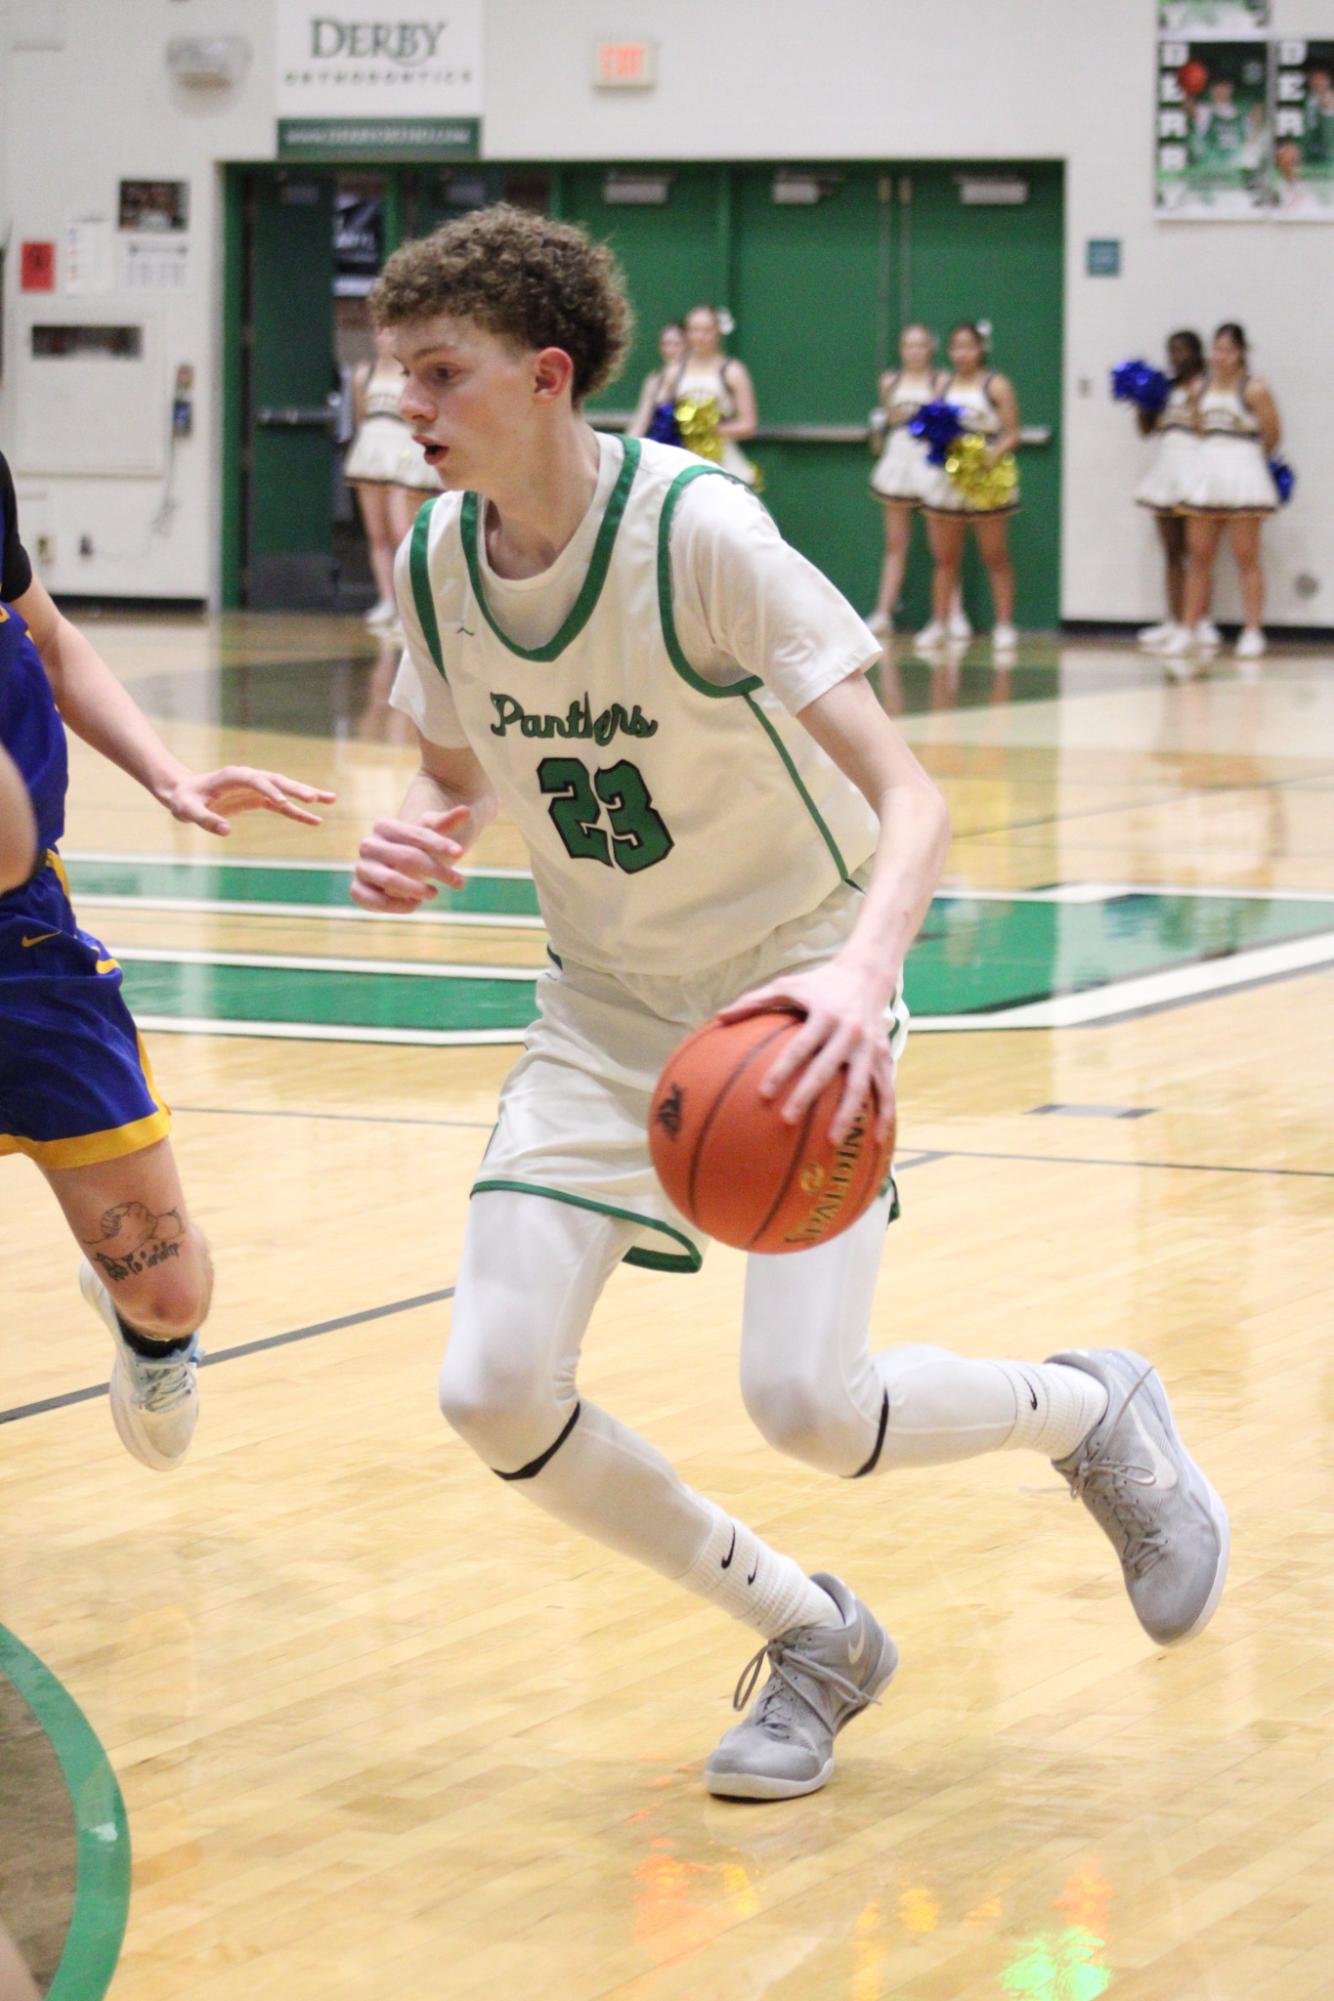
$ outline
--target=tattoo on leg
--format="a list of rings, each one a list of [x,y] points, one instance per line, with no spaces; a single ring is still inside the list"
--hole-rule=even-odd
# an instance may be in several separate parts
[[[83,1241],[96,1262],[113,1282],[144,1272],[172,1257],[179,1257],[185,1230],[179,1211],[173,1209],[156,1216],[142,1202],[130,1201],[109,1208],[101,1219],[101,1236]]]

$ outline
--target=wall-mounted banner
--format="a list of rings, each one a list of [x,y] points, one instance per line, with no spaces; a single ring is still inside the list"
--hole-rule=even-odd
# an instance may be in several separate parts
[[[1267,42],[1163,40],[1158,45],[1156,168],[1156,208],[1160,216],[1195,219],[1254,219],[1270,213],[1270,138]]]
[[[336,160],[387,160],[409,158],[476,158],[480,150],[482,101],[482,0],[430,0],[415,10],[403,0],[276,0],[278,157]]]
[[[1281,40],[1275,44],[1275,93],[1273,162],[1271,189],[1274,216],[1280,220],[1334,220],[1334,41]]]
[[[1160,34],[1194,39],[1223,38],[1240,38],[1250,34],[1262,34],[1269,23],[1271,0],[1158,0],[1158,25]]]

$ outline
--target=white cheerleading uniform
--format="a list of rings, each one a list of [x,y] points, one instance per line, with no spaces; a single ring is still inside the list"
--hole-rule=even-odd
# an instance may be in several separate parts
[[[911,376],[899,371],[887,383],[883,403],[888,423],[888,433],[884,447],[869,480],[872,492],[878,500],[919,506],[932,484],[936,468],[927,461],[927,441],[914,435],[908,426],[924,405],[942,395],[945,375]]]
[[[490,570],[479,498],[448,493],[422,512],[399,558],[398,596],[409,645],[391,698],[433,743],[473,749],[528,847],[554,965],[538,979],[541,1013],[503,1090],[498,1124],[476,1188],[541,1193],[641,1223],[632,1261],[693,1270],[702,1252],[701,1234],[673,1209],[654,1177],[647,1153],[647,1110],[659,1070],[684,1033],[742,992],[783,971],[828,961],[851,932],[878,837],[877,815],[794,715],[880,654],[875,641],[838,593],[786,544],[755,499],[683,449],[601,436],[598,489],[589,516],[554,566],[537,579],[505,580]],[[897,1006],[892,1030],[901,1043],[907,1015]]]
[[[991,395],[992,376],[988,375],[975,384],[962,385],[954,378],[949,379],[940,393],[941,399],[960,407],[964,432],[980,436],[992,444],[1000,436],[1002,429],[1001,415]],[[927,512],[983,518],[1009,514],[1017,510],[1020,500],[1017,484],[1009,501],[1001,508],[978,508],[968,501],[943,466],[928,466],[928,478],[924,487],[923,503]]]
[[[378,360],[363,390],[364,413],[344,462],[344,478],[349,484],[398,485],[438,494],[441,485],[399,412],[399,400],[404,381],[403,369],[396,363]]]
[[[1185,512],[1221,516],[1261,516],[1275,512],[1279,497],[1260,436],[1259,422],[1244,401],[1245,377],[1238,386],[1229,390],[1207,383],[1197,404],[1200,441],[1197,469],[1184,501]]]
[[[1173,387],[1152,431],[1153,452],[1150,466],[1134,491],[1136,503],[1164,514],[1179,514],[1195,485],[1200,469],[1201,442],[1195,412],[1196,385],[1190,384]]]
[[[720,357],[714,364],[699,363],[689,359],[678,365],[669,394],[672,401],[713,399],[717,404],[721,423],[733,421],[737,415],[737,405],[727,380],[728,357]],[[748,486],[756,486],[759,469],[744,453],[735,438],[722,439],[721,468]]]

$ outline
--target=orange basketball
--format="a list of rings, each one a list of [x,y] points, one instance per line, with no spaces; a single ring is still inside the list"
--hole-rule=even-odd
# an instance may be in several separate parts
[[[662,1071],[654,1093],[649,1124],[650,1152],[661,1183],[678,1210],[708,1235],[737,1248],[766,1253],[792,1252],[825,1243],[846,1229],[865,1212],[884,1183],[893,1154],[894,1126],[883,1144],[876,1137],[877,1094],[870,1091],[847,1138],[836,1148],[828,1133],[846,1080],[840,1069],[795,1125],[783,1121],[779,1108],[791,1085],[772,1102],[760,1098],[760,1083],[788,1039],[799,1031],[803,1017],[790,1010],[770,1010],[733,1022],[710,1021],[681,1042]]]

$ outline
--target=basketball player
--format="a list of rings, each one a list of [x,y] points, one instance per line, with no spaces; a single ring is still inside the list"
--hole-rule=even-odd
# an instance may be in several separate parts
[[[64,724],[136,779],[177,819],[225,836],[231,814],[262,808],[311,825],[319,821],[302,803],[334,797],[276,773],[235,766],[197,776],[173,756],[85,636],[62,616],[35,575],[21,542],[10,469],[0,455],[0,745],[27,788],[36,832],[35,860],[0,898],[0,1154],[24,1152],[42,1169],[83,1252],[80,1289],[113,1338],[110,1408],[123,1444],[148,1467],[166,1471],[182,1460],[197,1422],[198,1331],[207,1310],[213,1277],[205,1239],[188,1213],[169,1141],[170,1113],[159,1097],[121,989],[121,970],[102,944],[77,926],[57,845],[63,832],[68,759]]]
[[[612,257],[574,228],[503,206],[471,214],[393,255],[371,300],[408,374],[401,407],[445,486],[398,555],[397,589],[408,645],[392,697],[417,723],[422,761],[397,818],[378,821],[361,846],[352,895],[366,909],[404,914],[461,882],[460,859],[502,807],[527,838],[554,961],[541,980],[541,1015],[503,1089],[498,1123],[474,1188],[440,1393],[445,1415],[497,1475],[559,1520],[636,1559],[747,1624],[763,1643],[736,1693],[741,1709],[767,1660],[765,1689],[707,1761],[706,1785],[720,1795],[773,1799],[813,1792],[831,1776],[835,1733],[883,1690],[898,1663],[891,1637],[845,1581],[804,1569],[682,1481],[652,1445],[578,1395],[576,1372],[586,1320],[618,1260],[690,1271],[704,1245],[653,1180],[645,1124],[657,1071],[683,1033],[720,1008],[732,1016],[785,1001],[806,1018],[764,1085],[792,1121],[846,1065],[834,1134],[844,1136],[869,1085],[888,1106],[905,1029],[900,970],[946,854],[945,805],[864,679],[878,645],[842,597],[790,547],[747,489],[682,450],[594,433],[581,406],[616,371],[630,320]],[[748,1261],[741,1370],[747,1409],[771,1443],[832,1474],[859,1478],[1012,1446],[1051,1456],[1115,1544],[1135,1611],[1160,1645],[1195,1633],[1214,1612],[1226,1567],[1226,1514],[1178,1439],[1161,1385],[1143,1358],[1119,1351],[1071,1351],[1047,1363],[964,1361],[935,1346],[869,1353],[869,1314],[892,1197],[889,1191],[854,1228],[822,1248]]]

